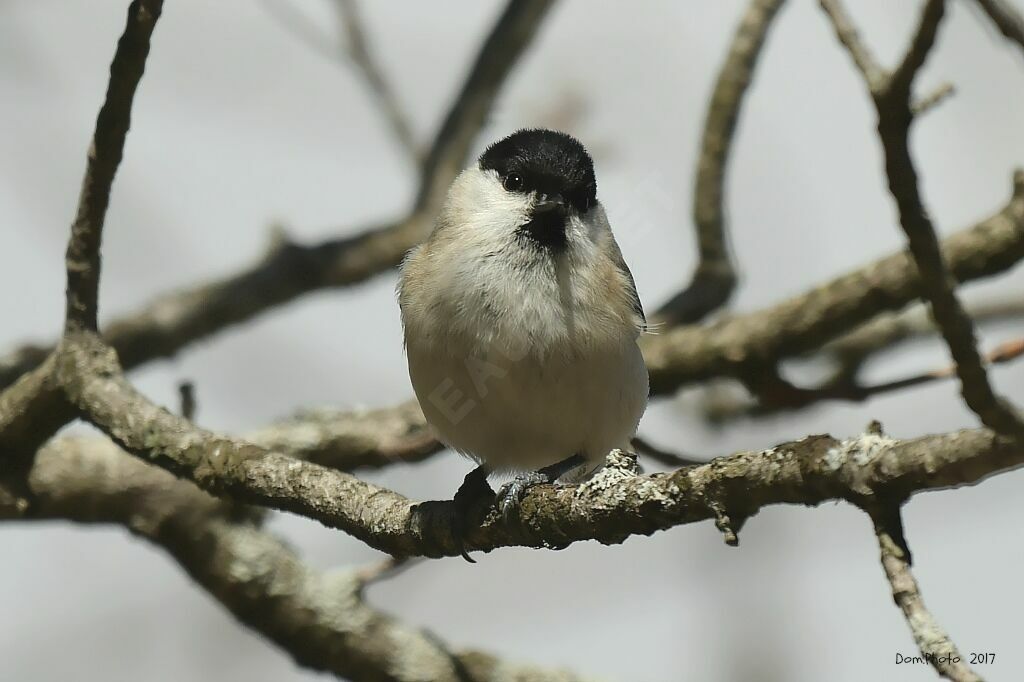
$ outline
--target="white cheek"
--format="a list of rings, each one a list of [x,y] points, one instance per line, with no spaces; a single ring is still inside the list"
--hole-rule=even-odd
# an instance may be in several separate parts
[[[505,241],[512,237],[518,227],[528,221],[533,201],[528,195],[505,191],[496,175],[486,172],[477,176],[477,180],[472,183],[471,200],[466,205],[467,215],[471,216],[469,223],[473,236],[487,240]]]

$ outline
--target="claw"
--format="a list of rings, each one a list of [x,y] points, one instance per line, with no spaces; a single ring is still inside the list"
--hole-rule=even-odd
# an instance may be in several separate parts
[[[518,517],[522,500],[529,489],[536,485],[554,483],[564,474],[584,464],[587,460],[580,454],[575,454],[563,460],[535,471],[528,472],[518,475],[511,481],[500,488],[496,497],[495,502],[506,521]]]
[[[494,498],[494,492],[487,481],[488,472],[482,465],[468,473],[453,499],[454,509],[451,521],[452,535],[463,558],[470,563],[477,563],[469,555],[464,545],[464,541],[469,529],[478,525],[482,519],[482,515],[475,512],[482,507],[482,502],[486,500],[488,507]]]
[[[513,480],[503,485],[499,490],[495,498],[495,503],[505,520],[509,521],[518,517],[521,503],[530,487],[537,485],[552,483],[552,478],[540,472],[528,472],[516,476]]]

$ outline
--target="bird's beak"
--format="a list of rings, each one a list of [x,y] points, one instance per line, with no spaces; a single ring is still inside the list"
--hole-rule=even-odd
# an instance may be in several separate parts
[[[559,194],[540,194],[535,202],[533,210],[534,214],[548,212],[565,209],[565,203],[563,197]]]

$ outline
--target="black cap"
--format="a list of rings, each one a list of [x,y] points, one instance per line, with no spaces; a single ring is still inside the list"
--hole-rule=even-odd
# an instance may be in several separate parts
[[[589,210],[596,202],[596,181],[592,159],[582,144],[575,138],[565,133],[544,129],[522,129],[489,146],[478,159],[481,170],[494,170],[504,179],[516,174],[520,181],[512,191],[533,192],[549,195],[561,195],[567,204],[582,212]]]

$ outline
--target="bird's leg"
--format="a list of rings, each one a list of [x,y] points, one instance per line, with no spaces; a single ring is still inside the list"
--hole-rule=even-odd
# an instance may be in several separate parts
[[[474,513],[485,501],[488,509],[494,498],[494,492],[487,481],[489,471],[481,464],[467,475],[454,497],[453,501],[455,509],[452,519],[452,530],[453,536],[458,544],[462,558],[471,563],[475,563],[465,549],[463,543],[468,530],[473,525],[478,525],[480,520]]]
[[[495,503],[506,520],[518,515],[520,504],[528,489],[534,485],[554,483],[562,475],[586,463],[582,454],[577,453],[552,465],[533,471],[518,475],[511,481],[502,486],[495,497]]]

